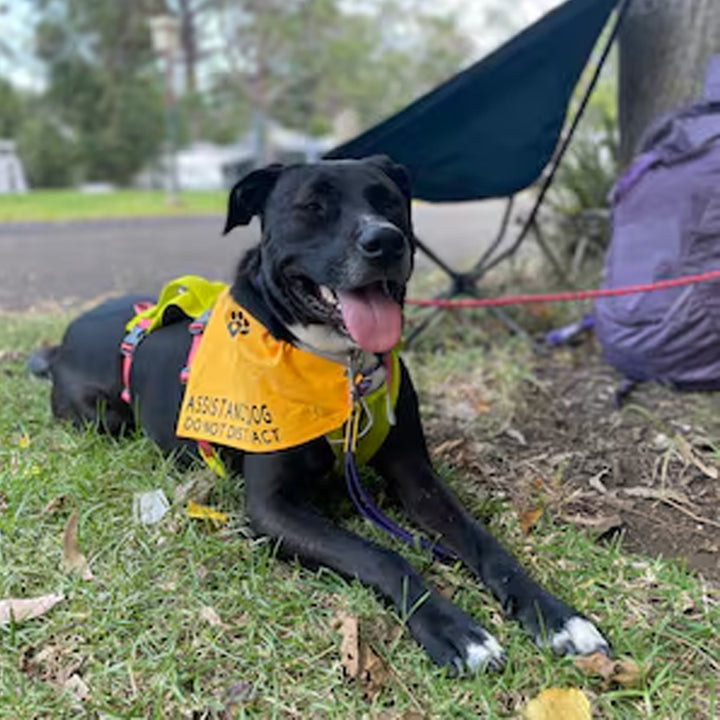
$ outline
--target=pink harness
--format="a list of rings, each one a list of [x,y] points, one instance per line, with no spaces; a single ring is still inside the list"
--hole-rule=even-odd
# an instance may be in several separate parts
[[[122,388],[120,396],[125,403],[131,404],[132,400],[130,386],[132,365],[135,351],[141,342],[146,336],[152,322],[152,318],[142,318],[124,338],[120,346],[122,357],[121,374]],[[210,310],[208,310],[190,323],[188,329],[192,336],[192,341],[186,363],[180,373],[179,377],[182,384],[186,384],[189,377],[190,370],[203,336],[203,332],[210,316]],[[197,446],[200,453],[206,460],[214,458],[216,453],[212,445],[206,441],[197,441]],[[153,307],[154,303],[146,301],[134,304],[134,310],[136,315],[141,313]]]

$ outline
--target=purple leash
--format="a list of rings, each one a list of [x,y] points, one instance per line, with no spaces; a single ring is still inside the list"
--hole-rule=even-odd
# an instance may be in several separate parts
[[[416,545],[418,538],[406,529],[396,523],[382,512],[364,488],[360,479],[353,451],[346,451],[344,457],[344,467],[348,491],[353,502],[361,515],[372,522],[388,534],[397,538],[411,545]],[[419,543],[422,548],[431,552],[438,561],[445,562],[453,562],[458,559],[455,554],[438,543],[434,543],[423,537],[419,537]]]
[[[361,373],[361,379],[355,383],[352,378],[356,377],[351,364],[348,369],[348,376],[351,380],[350,389],[352,400],[352,410],[346,424],[346,434],[344,444],[344,471],[349,495],[360,514],[388,534],[414,546],[418,543],[425,550],[429,550],[440,562],[452,562],[458,559],[455,554],[438,543],[434,543],[423,537],[418,538],[412,533],[396,523],[382,512],[362,485],[355,458],[354,450],[357,439],[357,425],[358,417],[354,414],[360,411],[360,399],[369,391],[370,379],[366,373]],[[390,387],[389,368],[386,368],[386,384]]]

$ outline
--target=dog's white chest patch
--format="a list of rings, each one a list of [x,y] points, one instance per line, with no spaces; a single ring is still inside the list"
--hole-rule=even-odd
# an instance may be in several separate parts
[[[355,348],[356,346],[352,339],[339,333],[332,328],[321,324],[305,325],[294,324],[287,327],[291,334],[296,338],[305,346],[314,351],[333,355],[338,354],[346,353]]]

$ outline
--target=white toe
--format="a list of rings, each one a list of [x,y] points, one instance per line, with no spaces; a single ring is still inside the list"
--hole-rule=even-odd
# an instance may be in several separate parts
[[[590,621],[576,616],[569,619],[561,630],[553,634],[549,639],[549,643],[554,651],[559,654],[573,654],[586,655],[596,652],[608,652],[608,643],[594,625]]]
[[[488,634],[482,642],[469,641],[465,648],[465,662],[469,670],[474,671],[483,669],[489,665],[495,664],[498,667],[505,663],[505,653],[502,647],[494,637]]]

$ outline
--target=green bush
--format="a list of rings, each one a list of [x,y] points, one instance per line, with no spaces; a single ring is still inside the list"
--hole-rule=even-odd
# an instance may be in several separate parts
[[[550,213],[550,241],[558,260],[568,274],[577,278],[596,273],[610,241],[608,195],[619,174],[619,134],[617,118],[617,90],[615,80],[605,79],[598,84],[575,135],[559,168],[554,182],[548,194],[546,206]]]
[[[68,187],[76,183],[79,178],[80,170],[78,149],[76,144],[68,133],[61,128],[56,121],[44,114],[38,112],[25,121],[18,135],[18,154],[24,167],[30,186],[50,188]]]

